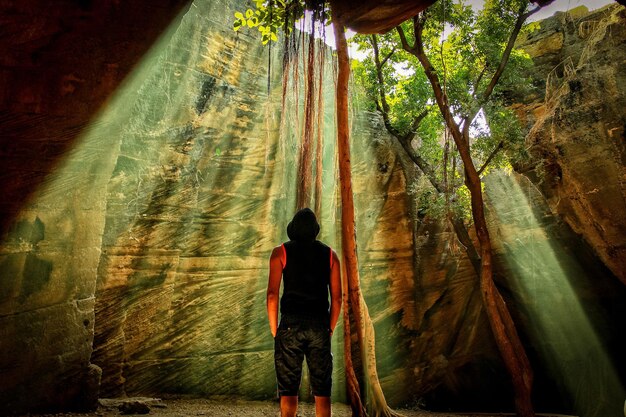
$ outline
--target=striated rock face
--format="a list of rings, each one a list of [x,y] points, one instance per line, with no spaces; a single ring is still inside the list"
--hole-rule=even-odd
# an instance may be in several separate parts
[[[535,65],[533,69],[536,88],[529,94],[516,96],[514,106],[529,131],[527,142],[536,163],[531,167],[524,168],[548,199],[552,212],[560,214],[573,230],[585,239],[614,274],[626,284],[626,138],[626,74],[624,67],[626,60],[626,7],[613,4],[590,14],[583,8],[574,9],[571,13],[558,13],[553,17],[541,22],[541,29],[520,40],[520,46],[528,51]]]
[[[295,207],[295,163],[300,130],[294,113],[299,102],[290,97],[287,114],[280,114],[280,55],[273,49],[271,92],[267,95],[267,51],[251,33],[233,33],[231,17],[242,3],[197,1],[147,53],[146,49],[181,6],[175,2],[141,20],[134,13],[144,10],[115,5],[39,15],[44,34],[39,41],[27,40],[34,53],[26,58],[18,47],[6,56],[3,95],[3,191],[6,198],[1,204],[5,232],[0,252],[0,413],[13,413],[44,409],[94,406],[99,385],[102,396],[173,393],[268,398],[275,396],[271,338],[267,329],[264,306],[268,256],[272,247],[286,238],[285,227]],[[353,121],[353,165],[361,271],[364,291],[377,331],[379,371],[385,392],[393,405],[414,401],[480,352],[475,341],[489,351],[490,343],[483,326],[470,327],[481,319],[479,303],[468,278],[451,285],[455,273],[447,273],[450,265],[470,271],[454,257],[433,258],[429,251],[444,245],[436,239],[437,225],[411,222],[415,209],[406,193],[407,178],[416,175],[397,155],[378,117],[359,111],[356,103]],[[322,239],[339,250],[338,201],[334,137],[334,86],[330,69],[325,82],[324,200],[321,213]],[[335,342],[336,363],[334,399],[344,399],[341,330]],[[25,36],[32,9],[16,9],[5,17],[17,35]],[[420,256],[415,257],[416,235],[428,229],[434,234],[417,242]],[[31,63],[41,42],[44,59]],[[420,269],[420,281],[414,281],[414,268]],[[49,67],[45,80],[36,77]]]
[[[275,397],[272,342],[264,315],[268,257],[272,247],[286,239],[285,228],[295,208],[297,144],[301,133],[296,116],[302,101],[289,95],[285,114],[281,114],[281,55],[272,48],[271,87],[267,89],[268,51],[251,32],[232,32],[232,13],[243,8],[241,1],[220,2],[197,0],[173,23],[158,43],[153,43],[158,32],[167,26],[182,4],[175,1],[164,7],[109,5],[70,11],[40,18],[47,35],[24,43],[33,50],[16,48],[4,58],[1,127],[7,131],[0,154],[5,167],[0,182],[7,199],[0,202],[5,232],[0,247],[0,413],[94,405],[99,386],[102,396],[182,394],[262,399]],[[511,408],[509,387],[483,313],[475,274],[448,228],[421,216],[412,193],[420,175],[384,130],[379,116],[362,111],[355,97],[352,117],[354,186],[362,286],[375,325],[379,372],[385,394],[392,405],[412,403],[441,408]],[[322,231],[321,238],[340,252],[339,209],[334,141],[334,86],[330,66],[325,73]],[[508,200],[495,193],[491,227],[496,230],[498,259],[507,278],[519,272],[509,263],[519,228],[517,213],[494,203]],[[336,360],[333,398],[344,400],[342,332],[339,328],[333,345]],[[546,46],[536,46],[536,56],[551,56],[569,45],[568,37],[555,30]],[[541,104],[541,89],[519,110],[530,118],[550,114]],[[530,225],[523,233],[538,236],[544,228],[557,229],[556,221]],[[512,289],[504,295],[518,306],[533,302]],[[528,331],[535,323],[522,307],[514,312]],[[538,352],[552,343],[527,332]],[[54,70],[41,82],[36,75],[48,67]],[[550,156],[555,148],[536,145]],[[618,301],[621,293],[605,287]],[[71,43],[76,54],[63,53]],[[607,333],[626,333],[612,326]],[[501,190],[505,180],[492,186]]]
[[[120,146],[107,188],[106,219],[96,294],[96,333],[92,361],[103,368],[102,396],[161,394],[226,395],[255,399],[272,398],[275,392],[273,365],[273,342],[266,323],[265,302],[267,263],[271,249],[286,238],[285,228],[295,205],[295,166],[297,133],[286,127],[281,140],[281,117],[293,117],[292,113],[280,115],[280,71],[273,71],[269,96],[267,89],[267,50],[252,33],[235,33],[232,29],[232,14],[242,6],[240,2],[196,1],[184,17],[170,43],[158,55],[138,87],[120,133]],[[322,217],[323,238],[334,246],[335,187],[331,180]],[[326,183],[335,175],[330,157],[325,176]],[[281,69],[279,54],[274,51],[273,68]],[[334,155],[330,145],[326,155]]]
[[[0,414],[59,408],[95,408],[101,370],[90,362],[93,338],[96,273],[100,257],[105,215],[105,187],[113,169],[115,142],[114,129],[102,130],[96,135],[87,125],[103,103],[109,98],[138,60],[181,9],[185,1],[172,1],[164,5],[149,5],[147,1],[129,4],[112,1],[88,2],[60,1],[53,6],[37,1],[7,1],[0,6],[1,48],[0,93],[0,158],[2,169],[0,176],[0,380]]]
[[[96,294],[96,333],[92,361],[103,368],[101,391],[103,396],[180,394],[240,396],[254,400],[275,397],[272,342],[264,315],[268,257],[272,247],[286,239],[285,227],[293,214],[296,187],[295,166],[299,129],[294,110],[298,103],[290,95],[286,114],[280,114],[280,55],[275,52],[270,92],[267,96],[267,50],[249,32],[233,33],[231,18],[239,3],[215,5],[197,1],[183,19],[172,40],[145,77],[120,128],[120,148],[106,191],[106,219]],[[486,325],[472,326],[484,320],[468,264],[459,267],[467,277],[453,284],[458,259],[434,258],[430,251],[443,245],[435,234],[420,252],[425,261],[415,259],[411,199],[406,193],[406,175],[414,175],[405,161],[397,160],[395,146],[384,132],[379,116],[360,112],[355,102],[353,124],[353,167],[362,285],[376,327],[379,370],[385,393],[393,405],[415,401],[457,368],[491,347]],[[323,176],[322,239],[339,250],[339,211],[334,140],[334,88],[330,67],[326,72]],[[334,347],[336,360],[333,398],[344,400],[342,331],[338,329]],[[424,279],[419,283],[414,280],[414,269],[419,263]]]

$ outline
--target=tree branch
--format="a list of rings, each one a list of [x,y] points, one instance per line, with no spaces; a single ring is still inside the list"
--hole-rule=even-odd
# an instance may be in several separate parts
[[[473,115],[467,115],[467,116],[463,118],[462,135],[462,136],[464,140],[468,145],[469,147],[469,131],[471,124],[476,116],[477,112]]]
[[[416,39],[415,48],[411,53],[418,58],[431,85],[437,103],[445,122],[453,137],[462,156],[465,156],[464,161],[465,163],[469,157],[469,145],[464,143],[459,145],[462,141],[462,135],[458,125],[451,113],[447,99],[443,91],[437,74],[432,64],[425,53],[422,37],[424,19],[420,19],[416,16],[413,20],[415,37]]]
[[[485,90],[481,99],[481,103],[478,107],[482,107],[482,104],[488,100],[506,67],[511,52],[514,46],[515,42],[525,20],[531,15],[541,8],[541,5],[527,13],[523,13],[527,5],[523,5],[519,10],[514,28],[510,35],[506,46],[498,66],[490,82]]]
[[[380,65],[381,65],[381,67],[385,65],[385,64],[389,59],[395,52],[395,47],[392,48],[392,49],[382,61]]]
[[[474,87],[475,86],[473,94],[472,93],[473,98],[476,98],[476,94],[478,93],[479,84],[487,70],[488,66],[489,65],[485,64],[482,70],[474,83]]]
[[[375,62],[377,80],[380,103],[376,99],[377,110],[381,113],[386,128],[391,134],[397,137],[401,136],[400,132],[392,126],[389,117],[389,113],[390,109],[386,97],[384,86],[384,82],[382,70],[382,64],[380,60],[379,51],[376,35],[371,35],[370,39],[374,52],[374,64]]]
[[[463,136],[467,142],[469,138],[469,127],[485,103],[487,102],[504,71],[517,38],[525,20],[530,16],[539,10],[544,6],[538,6],[524,14],[525,5],[519,9],[515,25],[509,37],[508,41],[497,68],[483,94],[476,108],[467,115],[463,120]],[[482,78],[488,65],[488,62],[476,81],[476,92],[478,88],[478,84]]]
[[[378,112],[381,113],[385,127],[390,134],[397,138],[401,138],[402,136],[398,130],[394,127],[393,126],[390,121],[388,115],[380,105],[377,101],[376,103],[376,107]]]
[[[412,54],[415,54],[414,50],[414,46],[410,46],[406,38],[406,36],[402,27],[401,26],[397,26],[396,28],[400,38],[403,49],[408,52]]]
[[[411,145],[410,141],[406,141],[403,137],[399,137],[395,136],[409,157],[419,168],[426,176],[429,181],[439,194],[445,193],[445,188],[442,183],[437,180],[434,170],[431,166]]]
[[[412,141],[416,134],[420,124],[423,119],[428,115],[429,111],[430,110],[426,109],[423,112],[416,116],[412,122],[410,127],[406,134],[404,136],[403,140],[405,140],[409,142],[409,143]]]
[[[480,169],[476,173],[480,176],[485,169],[491,161],[496,155],[504,146],[504,142],[500,141],[498,145],[496,146]]]
[[[548,2],[543,4],[544,5],[539,5],[533,9],[530,10],[524,15],[523,20],[525,20],[533,14],[535,13],[545,6],[546,6],[553,2],[555,0],[552,0]]]
[[[384,82],[383,78],[382,69],[383,64],[380,59],[379,51],[376,34],[371,34],[370,38],[374,53],[374,62],[376,67],[376,71],[378,86],[379,94],[381,102],[382,108],[388,117],[389,107],[387,102],[385,93],[384,88]]]

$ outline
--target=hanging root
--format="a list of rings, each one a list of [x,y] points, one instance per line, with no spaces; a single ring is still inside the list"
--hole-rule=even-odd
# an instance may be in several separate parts
[[[611,25],[620,21],[615,12],[609,15],[610,16],[605,17],[599,21],[591,21],[583,22],[578,26],[579,35],[583,38],[588,38],[587,42],[581,54],[577,67],[577,69],[580,68],[595,54],[598,43],[604,39]]]
[[[362,328],[363,335],[362,348],[363,364],[365,371],[365,376],[369,395],[368,402],[369,417],[404,417],[390,408],[387,404],[379,379],[376,366],[375,345],[375,336],[374,327],[366,304],[361,291],[359,289],[359,303],[361,311],[360,320],[357,320],[357,324]]]

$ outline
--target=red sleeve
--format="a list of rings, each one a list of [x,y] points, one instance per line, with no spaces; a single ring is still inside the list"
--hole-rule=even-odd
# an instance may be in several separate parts
[[[332,248],[329,248],[330,258],[330,269],[332,270],[334,262],[333,252]]]

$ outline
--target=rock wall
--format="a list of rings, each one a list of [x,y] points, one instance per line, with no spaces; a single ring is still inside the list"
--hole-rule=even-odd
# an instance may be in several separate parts
[[[0,203],[4,233],[0,247],[0,413],[90,406],[96,397],[102,368],[101,396],[179,394],[271,398],[275,395],[271,338],[267,329],[264,304],[268,256],[273,246],[286,239],[285,227],[294,212],[296,184],[295,164],[301,127],[295,114],[302,102],[290,95],[286,112],[281,115],[281,65],[279,48],[272,49],[271,90],[267,90],[268,51],[251,32],[232,32],[232,13],[243,8],[241,1],[217,2],[197,0],[176,17],[184,2],[170,2],[167,7],[64,3],[56,14],[43,14],[16,2],[2,16],[23,42],[3,58],[1,115],[3,172],[0,185],[7,198]],[[356,96],[353,101],[353,164],[360,266],[364,295],[375,325],[379,371],[384,391],[392,405],[425,405],[442,409],[511,409],[512,396],[482,310],[475,274],[446,227],[420,215],[413,193],[421,175],[385,131],[379,116],[362,111]],[[334,141],[334,86],[329,66],[325,80],[322,239],[339,250],[339,208]],[[595,241],[587,226],[575,227],[580,206],[557,202],[549,175],[542,185],[553,207],[597,249],[622,226],[604,226],[604,217],[593,211],[597,229],[607,232]],[[494,220],[491,227],[499,234],[497,258],[504,276],[514,278],[509,240],[517,226],[516,216]],[[539,90],[517,109],[539,133],[562,110],[552,113]],[[531,346],[539,352],[546,343],[531,339],[532,322],[524,309],[528,298],[518,298],[509,280],[499,279],[508,302],[522,307],[513,309]],[[341,328],[334,342],[336,360],[334,398],[344,400]],[[567,179],[555,182],[562,191],[578,177],[579,160],[572,159]],[[535,147],[561,164],[557,146],[541,140]],[[557,227],[554,222],[530,226],[530,236]],[[35,14],[41,31],[23,31]],[[620,292],[602,285],[611,300],[623,300]],[[536,54],[550,58],[559,53],[550,42],[550,51]],[[622,341],[611,341],[613,351],[623,346]],[[611,39],[623,29],[610,27]],[[159,41],[154,39],[171,23]]]
[[[40,1],[8,1],[0,6],[1,48],[0,93],[0,158],[2,166],[0,177],[0,378],[0,414],[59,408],[92,408],[97,400],[100,369],[90,364],[94,324],[95,286],[104,226],[106,185],[114,165],[113,155],[117,146],[114,125],[95,131],[89,124],[96,116],[100,108],[112,95],[139,60],[183,8],[185,1],[173,1],[157,5],[148,2],[120,3],[116,1],[85,2],[59,1],[53,6]]]
[[[3,157],[9,169],[1,185],[12,198],[4,202],[8,231],[2,243],[2,367],[2,411],[13,412],[91,404],[97,394],[99,371],[90,361],[102,368],[101,395],[154,394],[234,395],[249,398],[273,398],[275,391],[271,357],[272,343],[265,320],[264,302],[267,257],[272,247],[286,238],[284,228],[293,213],[295,197],[295,160],[299,130],[294,111],[300,103],[290,97],[287,114],[280,114],[280,54],[274,50],[271,90],[267,95],[267,51],[251,33],[232,32],[232,13],[242,7],[240,2],[220,3],[196,1],[170,27],[169,31],[142,56],[156,36],[157,27],[164,28],[180,5],[155,13],[163,19],[141,37],[125,25],[142,20],[119,6],[56,16],[64,27],[85,18],[95,20],[126,13],[102,40],[84,35],[84,27],[48,38],[48,60],[58,64],[63,100],[53,100],[46,85],[30,77],[4,90],[7,118],[3,126],[20,148],[6,147]],[[417,175],[397,154],[378,117],[361,111],[356,101],[353,110],[353,162],[361,271],[364,290],[377,331],[379,370],[384,388],[392,404],[415,402],[441,379],[476,356],[475,341],[485,337],[485,325],[473,330],[471,324],[483,320],[470,278],[451,284],[455,275],[447,270],[461,262],[445,253],[431,261],[430,251],[445,244],[437,241],[438,225],[411,222],[415,208],[406,191],[407,178]],[[322,239],[339,249],[332,71],[327,70],[325,88],[324,203],[322,213]],[[341,337],[336,337],[335,399],[344,398]],[[416,236],[428,228],[435,232],[419,242],[420,260],[415,255]],[[24,152],[40,165],[25,171]],[[65,55],[63,48],[74,41],[76,54]],[[102,26],[85,24],[94,33],[108,33]],[[144,50],[122,35],[126,33],[143,42]],[[106,51],[125,52],[118,61]],[[421,281],[414,281],[414,270],[419,264]],[[5,73],[18,80],[19,68]],[[54,158],[40,160],[37,150]],[[98,68],[82,68],[82,59]],[[28,94],[35,86],[44,96]],[[16,361],[16,351],[28,353]]]
[[[253,32],[236,33],[231,29],[234,12],[242,8],[241,2],[196,1],[182,20],[174,37],[157,59],[137,93],[121,135],[121,145],[107,189],[107,212],[96,296],[96,332],[93,361],[103,368],[102,390],[104,396],[140,394],[190,394],[206,396],[228,395],[253,399],[272,398],[275,392],[272,355],[273,343],[265,318],[265,294],[268,258],[272,248],[286,238],[285,228],[295,206],[297,130],[289,127],[294,113],[280,114],[281,90],[281,54],[274,51],[271,91],[267,92],[267,52]],[[327,194],[322,219],[323,237],[334,246],[335,186],[327,181],[334,176],[332,146],[325,149]],[[333,136],[332,113],[328,113],[326,134]],[[294,109],[300,105],[296,100],[287,106]]]
[[[622,307],[626,298],[626,235],[625,160],[626,96],[625,81],[626,7],[614,4],[592,12],[580,7],[539,22],[537,29],[520,38],[519,45],[531,56],[533,88],[511,92],[511,105],[527,130],[526,142],[531,155],[531,162],[515,169],[528,177],[494,175],[486,184],[492,218],[491,226],[498,262],[503,268],[507,281],[501,282],[518,305],[514,313],[525,334],[526,342],[536,373],[536,401],[564,412],[585,416],[620,415],[625,394],[624,384],[625,314]]]
[[[184,17],[174,36],[139,89],[120,132],[120,150],[107,188],[106,217],[96,296],[96,333],[92,361],[103,368],[102,393],[106,396],[170,393],[267,399],[275,396],[272,344],[267,328],[264,306],[268,256],[272,247],[286,238],[284,229],[293,214],[296,187],[295,168],[300,128],[294,111],[302,103],[290,95],[286,113],[280,114],[281,87],[280,54],[275,51],[270,94],[266,94],[268,52],[251,32],[233,33],[231,18],[239,2],[218,5],[198,0]],[[460,281],[452,291],[445,290],[456,275],[448,272],[449,260],[434,261],[436,266],[424,266],[425,283],[414,282],[415,256],[411,201],[406,190],[407,162],[401,162],[377,115],[362,112],[356,98],[353,107],[353,165],[360,264],[364,292],[377,330],[377,350],[382,383],[391,404],[405,404],[416,400],[445,374],[471,360],[475,339],[485,336],[485,325],[476,330],[465,326],[483,320],[477,295],[466,289],[475,286],[470,279]],[[334,140],[334,88],[331,66],[326,69],[324,130],[322,239],[339,250],[339,209]],[[344,400],[341,328],[334,342],[336,365],[333,398]],[[407,380],[418,380],[416,385],[398,384]],[[428,297],[430,305],[422,307],[422,297]],[[443,326],[452,320],[454,328]]]
[[[560,13],[540,23],[540,29],[521,39],[519,45],[529,53],[534,63],[533,72],[535,88],[529,92],[519,92],[513,98],[513,105],[528,130],[527,143],[534,158],[534,164],[519,169],[532,177],[547,198],[554,213],[558,213],[576,233],[580,234],[616,276],[626,284],[626,199],[625,172],[626,152],[625,141],[626,117],[626,73],[623,69],[626,58],[626,7],[615,4],[590,13],[583,7],[575,9],[568,13]]]

